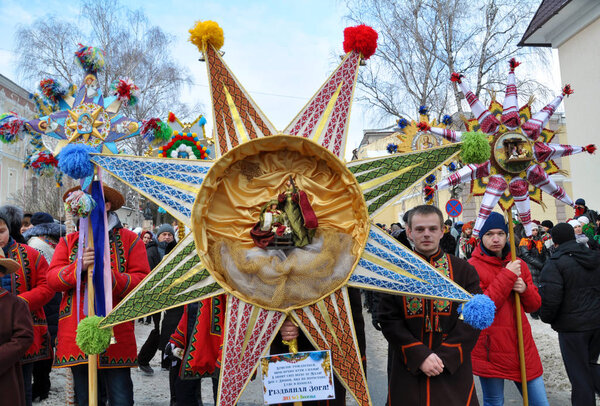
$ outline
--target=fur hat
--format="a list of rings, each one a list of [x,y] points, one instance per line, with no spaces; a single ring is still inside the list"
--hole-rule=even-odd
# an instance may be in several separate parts
[[[119,191],[104,184],[103,188],[105,200],[111,202],[111,211],[116,211],[124,205],[124,197]],[[68,190],[67,190],[63,196],[63,201],[67,201],[66,200],[70,193],[77,190],[81,190],[81,186],[76,186]]]
[[[566,242],[576,239],[574,229],[570,224],[571,222],[567,223],[560,223],[553,227],[551,232],[552,240],[554,243],[559,245]]]
[[[11,259],[5,257],[4,250],[0,248],[0,272],[7,274],[13,273],[20,268],[20,267],[19,263]]]
[[[37,212],[32,215],[31,220],[31,224],[36,225],[49,223],[53,223],[54,222],[54,218],[49,214],[44,212]]]
[[[547,227],[547,228],[551,229],[555,226],[554,225],[551,220],[545,220],[541,222],[541,224],[543,227]]]

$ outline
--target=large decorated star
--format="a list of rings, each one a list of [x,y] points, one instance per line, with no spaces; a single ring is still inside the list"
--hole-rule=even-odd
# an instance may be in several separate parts
[[[509,61],[510,68],[503,105],[493,99],[488,110],[463,81],[463,75],[453,72],[451,80],[459,85],[469,104],[475,118],[465,122],[469,130],[481,132],[486,136],[491,148],[491,158],[480,164],[468,164],[437,184],[434,189],[441,189],[472,181],[475,194],[483,194],[483,199],[473,231],[476,236],[490,213],[499,201],[504,211],[515,205],[519,216],[527,235],[531,235],[533,225],[530,210],[530,199],[541,203],[541,190],[568,205],[575,206],[572,200],[565,192],[549,175],[558,172],[558,167],[553,159],[583,152],[594,153],[595,145],[575,146],[549,143],[555,134],[545,127],[550,118],[565,96],[574,93],[569,85],[565,86],[561,94],[537,113],[531,116],[530,103],[518,110],[517,90],[514,70],[519,64],[514,58]],[[422,122],[421,128],[454,142],[463,141],[467,133],[434,127]],[[471,138],[474,133],[468,133]]]
[[[371,218],[438,167],[458,154],[460,146],[455,144],[411,153],[343,163],[343,157],[350,109],[360,62],[375,53],[377,34],[367,26],[346,29],[344,47],[347,53],[340,64],[316,94],[283,131],[277,131],[236,79],[218,51],[223,42],[222,31],[215,23],[207,21],[193,28],[192,41],[200,47],[207,65],[213,108],[216,161],[108,155],[94,155],[92,161],[165,209],[192,230],[146,279],[106,317],[102,325],[110,326],[184,304],[216,297],[226,301],[226,318],[218,404],[234,406],[286,317],[292,317],[316,348],[331,350],[334,371],[360,405],[371,405],[357,344],[347,288],[354,287],[391,293],[464,302],[470,299],[470,295],[371,222]],[[311,262],[298,260],[296,264],[269,275],[261,265],[243,275],[248,255],[256,254],[249,232],[258,220],[264,203],[283,191],[290,176],[308,197],[317,217],[323,240],[322,250],[332,250],[331,258],[323,262],[311,256]],[[240,262],[233,266],[225,265],[224,256]],[[315,268],[304,274],[307,266]]]
[[[74,86],[65,87],[54,79],[43,79],[39,85],[46,100],[42,100],[37,94],[33,96],[43,116],[30,120],[24,120],[12,114],[3,116],[0,124],[2,128],[2,121],[9,122],[16,135],[24,132],[42,135],[44,144],[57,157],[62,149],[70,143],[91,145],[98,151],[118,153],[116,142],[139,135],[141,125],[138,121],[119,114],[120,107],[124,103],[135,104],[138,88],[128,79],[121,79],[114,86],[114,93],[109,97],[104,96],[98,82],[97,73],[104,65],[103,52],[99,49],[80,45],[75,57],[85,72],[84,80],[74,95]]]

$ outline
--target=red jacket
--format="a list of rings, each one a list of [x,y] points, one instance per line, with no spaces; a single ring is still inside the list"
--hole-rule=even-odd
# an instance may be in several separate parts
[[[77,325],[76,308],[76,271],[77,263],[78,231],[62,238],[56,248],[48,273],[48,283],[54,290],[64,292],[60,308],[56,353],[54,363],[54,367],[65,367],[87,363],[87,356],[80,350],[75,341]],[[120,228],[109,231],[111,265],[113,280],[113,306],[117,305],[125,296],[135,288],[150,271],[144,244],[134,232]],[[105,352],[99,355],[98,368],[133,367],[137,365],[137,349],[134,331],[134,321],[117,325],[113,328],[116,344],[111,344]],[[83,313],[84,303],[84,292],[86,282],[84,278],[81,284],[80,303],[80,320],[86,317]]]
[[[54,291],[47,285],[46,276],[48,269],[48,265],[44,257],[36,250],[24,244],[16,243],[13,239],[9,249],[8,257],[18,262],[22,266],[16,272],[11,275],[12,293],[24,300],[28,305],[33,320],[34,338],[33,343],[20,362],[24,364],[39,360],[51,358],[50,335],[49,337],[45,313],[43,307],[54,295]]]
[[[209,375],[221,366],[221,361],[223,342],[223,333],[225,314],[226,295],[222,294],[211,298],[205,299],[198,303],[197,315],[192,321],[189,316],[189,305],[185,306],[183,314],[176,329],[170,339],[170,343],[185,350],[179,374],[183,378],[190,378]]]
[[[479,245],[468,262],[475,267],[479,275],[481,287],[484,293],[492,299],[496,306],[496,314],[493,324],[488,328],[482,331],[475,347],[471,354],[473,366],[473,373],[478,376],[500,378],[516,381],[521,381],[518,351],[516,321],[515,296],[512,288],[518,276],[504,267],[510,260],[510,253],[506,258],[502,259],[484,254]],[[542,375],[543,371],[541,362],[525,312],[531,313],[539,309],[541,305],[541,299],[537,289],[532,280],[531,274],[524,261],[518,259],[521,264],[521,277],[528,287],[521,296],[521,316],[523,327],[523,335],[527,380],[529,381]]]

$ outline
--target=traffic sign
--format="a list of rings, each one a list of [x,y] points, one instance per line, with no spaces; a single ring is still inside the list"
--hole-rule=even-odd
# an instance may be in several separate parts
[[[452,199],[447,202],[445,209],[447,213],[450,217],[458,217],[462,212],[463,211],[462,204],[459,200],[453,199]]]

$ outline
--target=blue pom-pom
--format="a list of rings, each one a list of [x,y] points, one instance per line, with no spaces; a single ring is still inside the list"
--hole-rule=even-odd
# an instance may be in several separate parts
[[[494,320],[496,308],[495,304],[487,295],[482,294],[475,295],[467,302],[462,306],[462,310],[458,311],[462,313],[465,322],[471,326],[480,330],[482,330],[490,326]]]
[[[202,126],[206,125],[207,121],[205,117],[201,117],[199,121],[199,125]]]
[[[387,145],[387,149],[388,153],[392,154],[397,152],[398,150],[398,145],[396,144],[391,143]]]
[[[435,182],[436,180],[436,176],[432,174],[430,175],[425,179],[426,183],[431,184]]]
[[[447,115],[444,115],[442,119],[442,123],[447,126],[451,124],[452,124],[453,121],[451,116],[446,114]]]
[[[158,212],[162,214],[166,214],[167,213],[165,209],[161,207],[159,207],[158,210]]]
[[[401,119],[397,120],[398,128],[400,129],[404,129],[409,124],[408,120],[404,118],[399,118]]]
[[[422,115],[427,115],[429,111],[428,107],[425,105],[421,105],[419,108],[419,114]]]
[[[455,162],[451,162],[448,166],[448,170],[451,172],[455,172],[457,170],[457,166]]]
[[[60,170],[69,176],[75,179],[81,179],[93,175],[94,171],[94,166],[90,159],[90,154],[97,151],[91,146],[84,144],[69,144],[60,151],[58,158],[59,161],[58,166]]]

